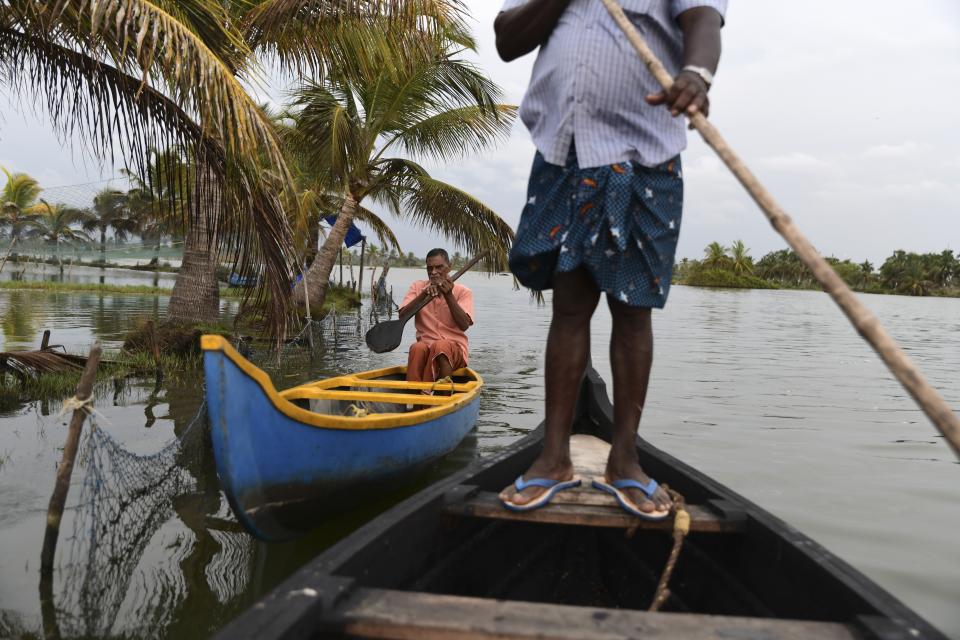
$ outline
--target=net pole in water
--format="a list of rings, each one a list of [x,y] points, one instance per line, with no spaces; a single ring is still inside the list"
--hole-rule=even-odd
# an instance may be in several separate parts
[[[775,230],[780,234],[848,318],[862,337],[867,341],[944,437],[956,455],[960,458],[960,420],[943,399],[929,384],[918,369],[883,327],[876,316],[859,301],[852,291],[794,224],[792,220],[702,113],[697,113],[689,117],[691,124],[731,171],[762,210]],[[667,90],[673,83],[673,78],[648,46],[615,0],[600,0],[660,85]]]
[[[100,342],[96,341],[91,349],[77,388],[76,396],[68,401],[74,408],[61,461],[57,469],[55,484],[48,508],[45,532],[41,555],[41,581],[46,576],[51,578],[58,536],[63,512],[68,492],[73,468],[79,446],[79,442],[83,423],[89,411],[88,407],[101,354]]]

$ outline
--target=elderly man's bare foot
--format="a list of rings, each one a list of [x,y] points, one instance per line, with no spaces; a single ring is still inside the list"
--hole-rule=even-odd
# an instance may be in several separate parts
[[[541,456],[533,464],[522,476],[524,480],[528,481],[538,478],[562,482],[572,480],[574,475],[574,467],[569,457],[561,459],[552,459]],[[518,492],[514,484],[510,484],[499,495],[501,501],[519,506],[523,506],[546,492],[547,488],[536,486],[529,486]]]
[[[646,474],[633,456],[624,456],[620,458],[615,457],[615,451],[611,449],[611,454],[608,460],[605,472],[605,479],[607,483],[627,479],[635,480],[645,485],[652,479]],[[651,514],[670,510],[673,505],[670,496],[662,486],[658,486],[650,498],[641,490],[636,488],[629,488],[621,489],[642,512]]]

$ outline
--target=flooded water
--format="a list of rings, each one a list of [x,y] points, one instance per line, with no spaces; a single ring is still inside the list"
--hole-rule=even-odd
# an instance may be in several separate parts
[[[960,552],[955,533],[960,528],[959,467],[948,447],[824,294],[816,292],[708,290],[677,286],[666,310],[655,314],[656,356],[642,434],[656,445],[694,465],[791,523],[864,572],[950,635],[960,638]],[[57,556],[56,623],[65,638],[95,629],[102,636],[204,638],[318,552],[389,505],[396,495],[335,518],[295,543],[260,544],[238,529],[219,490],[202,427],[200,377],[188,375],[102,384],[97,393],[98,446],[75,469]],[[3,408],[0,414],[0,636],[38,633],[51,616],[39,598],[39,559],[46,509],[66,431],[55,402]],[[471,364],[487,381],[476,431],[433,473],[444,474],[515,441],[542,419],[542,351],[550,313],[513,288],[510,277],[469,274],[463,279],[476,292],[477,324],[471,331]],[[0,291],[0,320],[4,350],[34,347],[45,329],[73,352],[84,352],[95,338],[116,349],[132,319],[162,316],[167,298]],[[864,296],[864,300],[952,405],[960,408],[960,300]],[[365,349],[357,317],[341,317],[337,334],[326,333],[324,353],[312,361],[287,351],[282,368],[267,369],[281,389],[323,375],[403,363],[404,350],[378,356]],[[593,325],[593,362],[608,381],[609,317],[601,304]],[[86,554],[84,541],[97,526],[110,533],[114,557]],[[110,497],[123,484],[137,488],[134,500],[100,500],[98,510],[76,508],[84,496]],[[398,299],[419,271],[392,269],[389,277]],[[77,577],[96,566],[110,581]],[[403,346],[414,338],[410,327]]]

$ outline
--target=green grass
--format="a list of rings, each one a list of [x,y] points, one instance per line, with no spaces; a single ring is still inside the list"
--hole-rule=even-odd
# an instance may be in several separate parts
[[[147,285],[127,285],[63,282],[41,281],[0,281],[0,290],[37,290],[49,292],[77,292],[129,294],[136,295],[171,295],[173,289],[162,287],[155,287]],[[221,298],[241,299],[244,294],[242,289],[225,288],[220,290]]]
[[[0,373],[0,409],[8,409],[30,401],[61,401],[74,395],[82,372],[78,371],[47,373],[36,376],[26,376],[21,380],[9,373]],[[133,353],[108,351],[104,353],[97,371],[95,397],[101,397],[112,389],[108,386],[111,381],[129,378],[149,378],[155,374],[157,366],[151,354],[145,352]],[[166,381],[181,379],[185,376],[195,379],[199,374],[202,362],[198,357],[161,353],[160,364]]]
[[[82,283],[39,281],[0,281],[0,289],[13,290],[39,290],[49,292],[85,292],[108,293],[119,293],[143,295],[170,295],[172,289],[142,285],[126,285]]]

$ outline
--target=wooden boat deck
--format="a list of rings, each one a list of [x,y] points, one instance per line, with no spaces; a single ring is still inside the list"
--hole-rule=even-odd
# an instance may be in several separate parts
[[[610,447],[608,443],[594,436],[578,434],[571,437],[571,453],[576,475],[583,481],[579,487],[559,492],[547,506],[529,512],[516,512],[505,509],[495,492],[477,492],[465,499],[451,502],[444,508],[447,514],[455,516],[596,527],[670,531],[673,527],[673,518],[655,522],[643,520],[626,513],[618,504],[613,496],[593,488],[591,482],[593,478],[602,478]],[[739,510],[725,507],[722,501],[714,501],[706,505],[685,505],[691,519],[690,532],[722,533],[743,531],[746,518]]]

